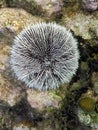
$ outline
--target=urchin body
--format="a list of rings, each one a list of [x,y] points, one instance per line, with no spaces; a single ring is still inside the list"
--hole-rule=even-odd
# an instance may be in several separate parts
[[[41,90],[54,89],[60,86],[60,84],[64,83],[68,83],[71,79],[72,77],[75,73],[78,67],[78,64],[79,54],[77,46],[77,42],[69,31],[65,28],[61,26],[54,23],[47,23],[49,24],[43,23],[40,23],[33,25],[25,29],[15,38],[14,43],[11,49],[11,59],[10,61],[12,68],[19,79],[25,82],[29,87],[34,88]]]

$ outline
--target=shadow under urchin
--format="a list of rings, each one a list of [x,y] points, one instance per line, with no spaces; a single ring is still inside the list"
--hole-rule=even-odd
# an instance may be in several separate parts
[[[59,25],[55,23],[47,23],[41,22],[43,23],[38,23],[34,25],[32,25],[22,31],[14,40],[14,42],[11,49],[11,58],[10,60],[11,66],[19,80],[24,81],[28,87],[33,88],[40,90],[44,90],[55,89],[60,86],[60,84],[66,83],[70,82],[71,78],[75,74],[78,67],[79,53],[76,39],[72,36],[71,32],[66,29],[66,28]]]

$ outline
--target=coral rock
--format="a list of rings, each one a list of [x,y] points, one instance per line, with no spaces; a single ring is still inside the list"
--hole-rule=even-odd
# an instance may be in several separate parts
[[[82,0],[82,5],[84,9],[89,11],[93,11],[97,10],[98,6],[98,0]]]

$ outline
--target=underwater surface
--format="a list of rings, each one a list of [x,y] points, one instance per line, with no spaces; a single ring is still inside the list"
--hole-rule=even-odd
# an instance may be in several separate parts
[[[0,0],[0,130],[98,130],[98,0]],[[41,90],[30,88],[21,79],[21,74],[19,80],[13,70],[10,63],[11,53],[11,49],[15,39],[18,34],[26,27],[30,25],[34,25],[38,23],[55,23],[63,27],[72,34],[73,38],[72,39],[76,39],[77,45],[76,49],[78,49],[79,53],[78,67],[74,75],[70,79],[70,83],[64,83],[60,84],[58,88],[53,89],[52,83],[50,86],[51,89],[47,90]],[[59,30],[54,31],[58,36]],[[70,52],[71,56],[73,56],[74,52]],[[39,41],[43,39],[43,34]],[[61,41],[66,40],[66,36]],[[60,44],[59,39],[56,43]],[[69,45],[70,43],[71,39],[68,43]],[[72,67],[72,64],[68,65]],[[58,75],[54,77],[58,78]],[[38,36],[34,39],[39,38]],[[18,41],[16,44],[20,43]],[[16,51],[16,56],[18,53]]]

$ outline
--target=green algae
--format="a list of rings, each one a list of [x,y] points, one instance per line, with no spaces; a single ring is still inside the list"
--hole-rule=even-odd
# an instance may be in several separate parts
[[[79,105],[81,109],[87,112],[90,112],[94,111],[95,107],[95,102],[93,98],[89,97],[82,97],[84,98],[80,98],[78,102]]]

